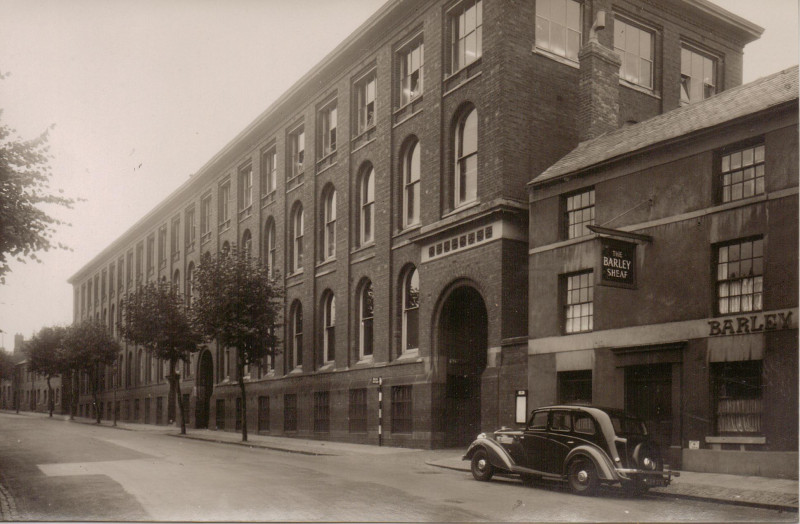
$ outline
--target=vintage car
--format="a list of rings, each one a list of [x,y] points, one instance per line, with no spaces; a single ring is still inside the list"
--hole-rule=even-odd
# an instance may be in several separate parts
[[[589,406],[559,405],[539,408],[533,411],[524,429],[502,428],[491,434],[483,433],[470,445],[463,459],[471,461],[471,472],[476,480],[487,481],[495,474],[519,474],[525,483],[542,478],[566,481],[575,494],[592,495],[601,484],[619,484],[632,494],[642,494],[651,486],[666,486],[677,473],[665,470],[658,448],[650,439],[644,422],[620,410]]]

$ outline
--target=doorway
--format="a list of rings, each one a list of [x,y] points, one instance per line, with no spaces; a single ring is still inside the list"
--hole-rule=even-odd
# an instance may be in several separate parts
[[[479,292],[470,286],[462,286],[453,290],[446,299],[441,310],[438,327],[440,355],[446,358],[446,379],[444,404],[445,442],[446,446],[462,446],[471,442],[480,431],[481,421],[481,379],[487,363],[488,326],[486,305]]]
[[[672,363],[632,366],[625,367],[625,404],[626,410],[644,420],[654,441],[659,447],[663,457],[668,458],[673,426],[672,411]]]
[[[207,429],[209,424],[210,406],[210,402],[213,390],[213,361],[209,350],[202,351],[198,360],[198,368],[196,388],[197,388],[197,398],[195,414],[195,427],[200,428]],[[186,409],[189,409],[187,404]]]

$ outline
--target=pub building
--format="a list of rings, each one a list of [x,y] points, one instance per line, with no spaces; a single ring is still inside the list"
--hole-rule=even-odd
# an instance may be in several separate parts
[[[529,403],[585,402],[626,409],[644,418],[673,469],[798,478],[798,68],[793,67],[694,104],[602,134],[581,144],[530,182],[529,320],[528,373]]]

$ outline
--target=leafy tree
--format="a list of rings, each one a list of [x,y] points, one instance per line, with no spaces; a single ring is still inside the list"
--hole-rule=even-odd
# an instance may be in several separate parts
[[[242,403],[241,421],[243,441],[247,441],[247,410],[244,366],[260,365],[267,356],[275,357],[277,344],[276,329],[283,306],[283,289],[278,286],[276,279],[270,277],[268,267],[257,259],[250,257],[249,251],[234,245],[230,250],[213,256],[206,252],[195,272],[193,284],[196,296],[191,309],[195,324],[208,340],[215,339],[224,348],[236,348],[236,373],[240,388]]]
[[[66,357],[63,344],[67,329],[61,326],[43,328],[31,338],[26,345],[29,361],[29,370],[46,377],[48,389],[48,404],[49,416],[52,417],[54,408],[53,390],[51,384],[51,379],[65,374],[67,366]]]
[[[16,363],[11,355],[5,351],[0,350],[0,378],[5,379],[11,379],[13,376]]]
[[[27,141],[13,135],[14,131],[5,124],[0,122],[0,284],[5,283],[5,276],[10,270],[7,255],[13,257],[22,263],[27,259],[38,261],[36,251],[46,251],[54,247],[68,249],[53,239],[56,227],[63,223],[41,209],[39,205],[54,205],[72,208],[75,200],[52,192],[49,185],[51,174],[50,161],[52,157],[48,151],[48,130],[36,138]]]
[[[134,344],[143,346],[152,356],[169,362],[169,371],[170,395],[177,397],[177,401],[182,434],[186,434],[186,424],[177,368],[178,361],[189,362],[191,353],[197,352],[203,336],[195,330],[188,317],[184,298],[173,286],[164,282],[158,284],[150,282],[124,298],[122,302],[122,309],[125,320],[119,327],[123,337]]]
[[[113,365],[121,348],[117,341],[113,338],[106,325],[98,319],[88,319],[78,324],[74,324],[67,328],[64,343],[67,367],[73,371],[75,376],[86,374],[91,390],[95,407],[99,406],[98,400],[99,380],[106,366]],[[72,380],[73,416],[78,395],[73,381]],[[101,422],[99,409],[95,409],[97,424]]]

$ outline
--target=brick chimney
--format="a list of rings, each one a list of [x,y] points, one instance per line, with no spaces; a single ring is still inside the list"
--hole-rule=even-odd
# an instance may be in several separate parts
[[[597,20],[591,29],[589,42],[581,50],[578,56],[580,64],[579,95],[579,138],[580,142],[592,139],[618,128],[619,108],[619,71],[621,64],[621,59],[615,52],[599,42],[596,35],[596,31],[605,27],[605,13],[601,10],[597,15]]]

